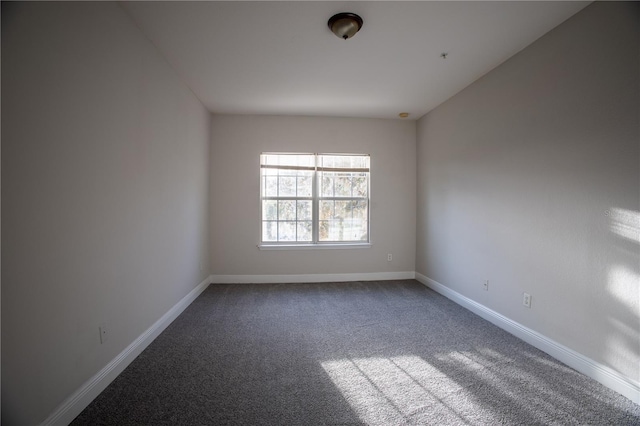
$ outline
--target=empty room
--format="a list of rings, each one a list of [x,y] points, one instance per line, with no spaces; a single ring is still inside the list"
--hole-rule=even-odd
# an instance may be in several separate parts
[[[6,426],[71,425],[640,425],[640,2],[525,1],[233,1],[53,2],[2,2],[1,65],[1,422]]]

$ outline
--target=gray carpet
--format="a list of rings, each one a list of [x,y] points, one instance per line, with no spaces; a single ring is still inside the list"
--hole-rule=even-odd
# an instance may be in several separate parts
[[[308,284],[212,285],[162,333],[129,367],[76,418],[72,425],[209,425],[232,424],[255,425],[494,425],[498,424],[521,425],[640,425],[640,407],[412,280],[396,281]]]

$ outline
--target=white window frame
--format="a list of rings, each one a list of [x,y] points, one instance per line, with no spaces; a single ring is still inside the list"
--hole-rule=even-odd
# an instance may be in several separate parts
[[[371,247],[371,163],[369,154],[339,153],[315,153],[293,152],[262,152],[259,158],[260,171],[259,176],[260,182],[259,199],[259,242],[257,247],[262,250],[287,250],[310,249],[355,249]],[[314,156],[315,164],[313,168],[312,189],[312,197],[290,197],[297,199],[307,199],[312,201],[312,242],[284,241],[263,241],[263,201],[266,197],[263,193],[262,155],[309,155]],[[366,170],[367,174],[367,197],[353,197],[349,198],[343,197],[322,197],[319,193],[320,184],[318,177],[323,168],[318,165],[320,156],[362,156],[369,157],[369,166]],[[320,213],[319,208],[320,200],[367,200],[367,241],[320,241],[319,236]],[[329,171],[347,171],[356,169],[334,169]]]

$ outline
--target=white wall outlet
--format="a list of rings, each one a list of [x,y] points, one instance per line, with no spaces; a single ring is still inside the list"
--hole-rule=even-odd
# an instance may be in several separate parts
[[[387,257],[387,261],[390,261],[388,262],[392,261],[392,254],[388,254]]]
[[[523,305],[528,308],[531,308],[531,295],[525,292],[524,294],[523,292]]]
[[[108,340],[108,335],[107,331],[106,326],[105,324],[101,324],[99,327],[99,329],[100,343],[103,344]]]
[[[483,289],[486,291],[488,291],[489,283],[488,279],[487,281],[486,279],[483,283]]]

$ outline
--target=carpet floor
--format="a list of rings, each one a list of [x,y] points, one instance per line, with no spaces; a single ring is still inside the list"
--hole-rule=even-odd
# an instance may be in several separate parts
[[[271,284],[211,285],[75,419],[72,425],[476,425],[640,425],[640,406],[588,378],[413,280],[309,284]]]

